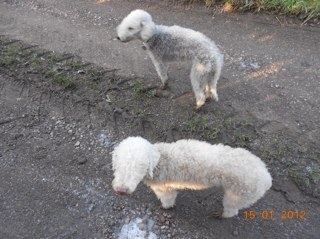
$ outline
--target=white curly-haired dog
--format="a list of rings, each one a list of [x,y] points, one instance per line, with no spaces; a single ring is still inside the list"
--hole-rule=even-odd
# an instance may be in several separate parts
[[[144,181],[154,192],[161,201],[163,208],[169,208],[174,206],[177,195],[177,190],[186,189],[200,190],[215,186],[222,186],[224,190],[223,206],[224,206],[222,217],[231,217],[237,215],[239,209],[248,207],[262,197],[272,184],[272,179],[264,163],[256,156],[244,149],[240,148],[233,148],[221,144],[215,145],[200,141],[194,140],[182,140],[172,143],[160,143],[152,144],[145,139],[140,137],[129,137],[121,142],[114,150],[112,156],[114,175],[114,179],[112,185],[115,192],[121,195],[125,195],[133,193],[140,181]]]
[[[200,32],[178,26],[171,26],[155,25],[150,14],[145,11],[139,9],[131,12],[128,16],[123,19],[121,23],[117,28],[118,39],[123,42],[127,42],[134,39],[138,39],[142,41],[151,59],[162,82],[162,87],[165,88],[168,78],[168,69],[166,62],[174,60],[189,59],[193,61],[190,76],[193,89],[196,99],[196,105],[195,109],[199,109],[205,102],[205,100],[211,97],[218,101],[217,86],[217,82],[220,77],[223,64],[223,56],[214,42]]]

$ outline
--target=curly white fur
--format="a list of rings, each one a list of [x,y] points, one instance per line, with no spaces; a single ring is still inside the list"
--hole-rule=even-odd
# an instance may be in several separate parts
[[[217,83],[220,77],[223,64],[223,56],[214,42],[200,32],[178,26],[171,26],[155,25],[150,14],[142,10],[137,9],[131,12],[128,16],[123,19],[121,23],[117,28],[118,39],[123,42],[127,42],[134,39],[140,39],[144,44],[151,59],[162,82],[162,86],[165,87],[168,79],[168,68],[166,62],[179,59],[189,59],[193,61],[190,76],[193,89],[196,99],[196,110],[204,104],[206,99],[212,97],[218,102]]]
[[[117,193],[126,195],[134,192],[140,181],[144,181],[154,192],[161,201],[163,208],[169,208],[174,206],[177,195],[177,190],[188,189],[198,190],[208,188],[214,186],[222,186],[224,190],[223,207],[224,205],[223,217],[231,217],[237,215],[239,209],[248,207],[254,203],[265,194],[272,184],[272,179],[264,163],[256,156],[244,149],[240,148],[233,148],[221,144],[215,145],[200,141],[194,140],[182,140],[172,143],[160,143],[152,144],[146,140],[140,137],[129,137],[121,142],[114,150],[112,156],[114,175],[113,188]]]

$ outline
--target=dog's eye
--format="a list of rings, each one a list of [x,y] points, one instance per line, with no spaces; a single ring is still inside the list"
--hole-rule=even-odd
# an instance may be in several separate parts
[[[130,31],[134,29],[132,27],[128,27],[128,31],[129,29]]]

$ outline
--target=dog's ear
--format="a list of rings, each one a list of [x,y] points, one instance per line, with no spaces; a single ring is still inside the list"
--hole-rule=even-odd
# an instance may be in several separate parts
[[[146,41],[151,38],[154,33],[155,29],[155,25],[154,22],[150,21],[143,20],[140,22],[141,30],[140,35],[141,33],[141,39],[144,41]]]

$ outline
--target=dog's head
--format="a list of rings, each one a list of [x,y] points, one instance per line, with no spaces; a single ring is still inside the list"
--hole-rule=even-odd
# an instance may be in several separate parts
[[[117,193],[121,195],[125,195],[130,194],[134,192],[138,184],[143,180],[145,176],[152,178],[153,176],[153,170],[156,166],[160,158],[160,153],[151,143],[144,139],[140,137],[129,137],[121,142],[114,150],[112,154],[112,159],[114,175],[114,179],[112,183],[113,188]]]
[[[150,14],[142,10],[138,9],[133,11],[126,17],[125,17],[117,28],[118,41],[119,40],[123,42],[127,42],[134,39],[140,39],[144,41],[146,41],[153,35],[155,27],[155,25]]]

